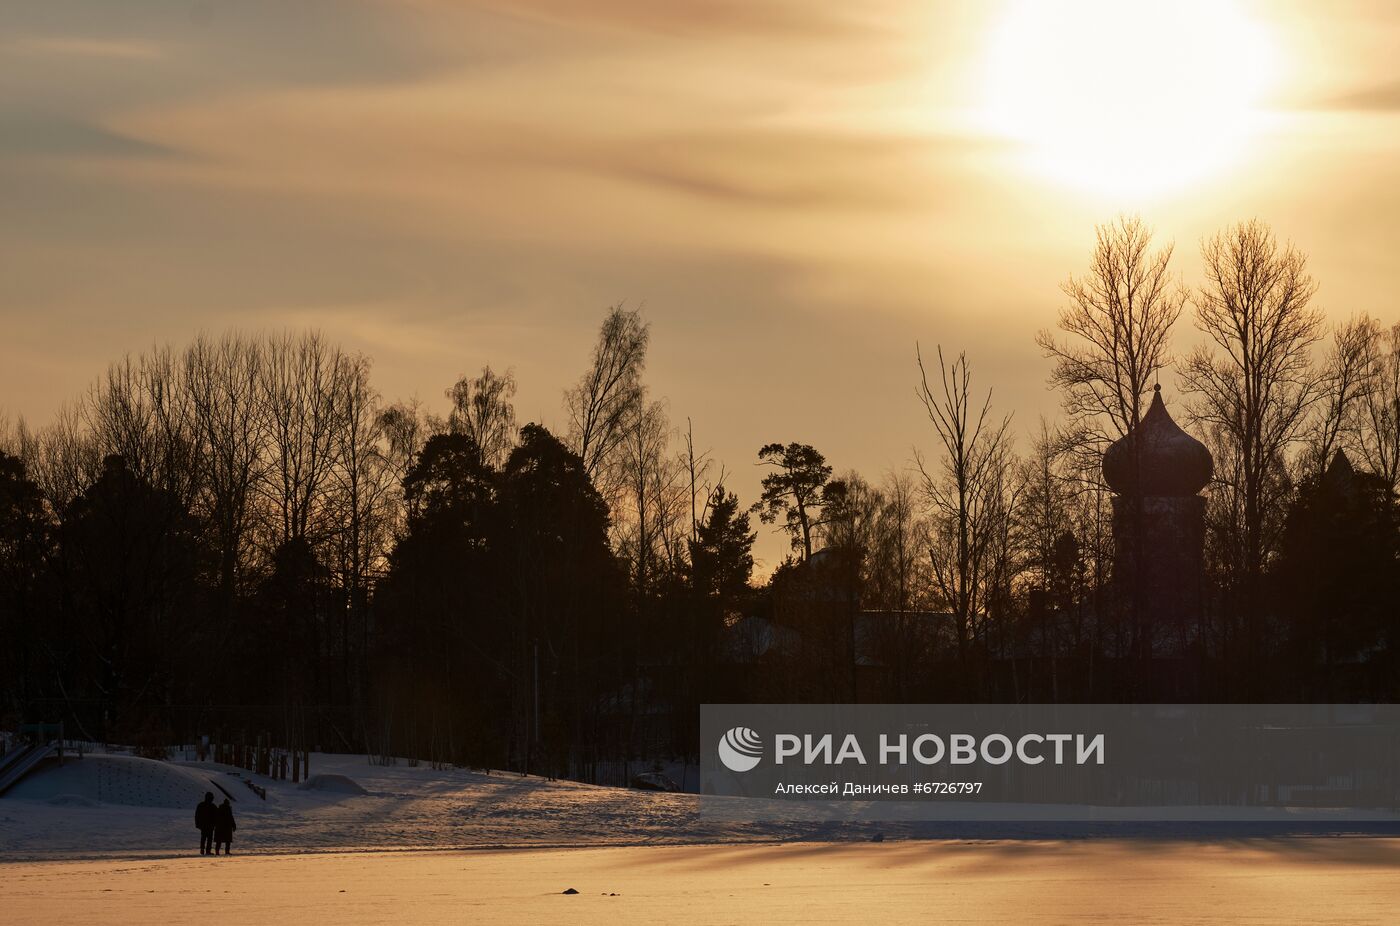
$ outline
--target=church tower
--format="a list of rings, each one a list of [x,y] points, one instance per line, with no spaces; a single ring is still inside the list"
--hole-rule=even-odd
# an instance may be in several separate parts
[[[1207,448],[1180,428],[1168,414],[1157,385],[1150,407],[1134,431],[1112,444],[1104,454],[1102,466],[1105,483],[1114,491],[1113,506],[1115,599],[1128,631],[1128,651],[1139,658],[1182,655],[1196,638],[1201,618],[1204,561],[1203,556],[1205,500],[1199,493],[1210,481],[1214,463]]]

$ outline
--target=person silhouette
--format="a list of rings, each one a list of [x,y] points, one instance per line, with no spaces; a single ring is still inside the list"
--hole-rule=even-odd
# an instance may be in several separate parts
[[[222,804],[218,807],[215,815],[214,854],[218,855],[221,844],[224,856],[230,854],[232,836],[236,828],[236,823],[229,798],[225,798]]]
[[[213,838],[218,816],[218,808],[214,803],[214,797],[212,792],[206,792],[204,799],[197,807],[195,813],[195,824],[201,835],[200,850],[200,855],[208,855],[213,853]]]

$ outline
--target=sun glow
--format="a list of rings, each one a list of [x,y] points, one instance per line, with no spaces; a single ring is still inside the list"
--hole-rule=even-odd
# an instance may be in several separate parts
[[[1237,164],[1262,120],[1260,105],[1277,80],[1278,56],[1269,32],[1227,0],[1174,0],[1165,3],[1134,0],[1012,0],[994,29],[985,60],[983,115],[986,129],[1021,146],[1027,165],[1038,173],[1088,191],[1130,197],[1171,192]]]

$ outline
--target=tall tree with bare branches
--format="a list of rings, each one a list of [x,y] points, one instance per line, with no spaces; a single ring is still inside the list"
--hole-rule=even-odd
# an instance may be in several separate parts
[[[953,614],[960,660],[966,660],[971,643],[982,634],[989,606],[999,591],[996,583],[1006,575],[1000,556],[1012,507],[1007,476],[1014,464],[1009,433],[1010,416],[998,417],[992,413],[990,388],[980,405],[974,401],[971,371],[964,353],[949,363],[938,348],[939,378],[932,386],[920,351],[917,355],[920,378],[916,391],[934,431],[938,450],[934,460],[916,457],[931,511],[929,538],[930,563],[939,596]]]
[[[1149,402],[1150,392],[1160,370],[1169,363],[1168,337],[1187,299],[1187,292],[1171,272],[1172,245],[1152,250],[1152,230],[1136,217],[1120,217],[1114,222],[1096,227],[1096,242],[1086,274],[1068,279],[1061,287],[1069,302],[1061,311],[1057,327],[1071,339],[1059,342],[1049,330],[1038,333],[1037,342],[1044,354],[1054,362],[1049,384],[1060,390],[1071,428],[1080,430],[1086,448],[1101,451],[1106,442],[1128,434],[1137,425]]]
[[[117,454],[123,457],[130,469],[152,484],[175,495],[186,508],[192,506],[200,484],[200,471],[195,462],[200,451],[193,424],[193,407],[181,357],[166,344],[136,358],[128,356],[109,366],[106,374],[91,387],[79,410],[89,433],[104,455]]]
[[[589,369],[575,386],[566,392],[565,401],[570,421],[569,434],[572,449],[582,460],[586,470],[609,502],[611,481],[606,471],[627,435],[627,423],[644,399],[642,381],[650,335],[648,325],[636,310],[619,305],[610,309],[601,326]]]
[[[1372,472],[1385,479],[1394,491],[1400,488],[1400,323],[1378,334],[1372,342],[1367,360],[1367,391],[1362,403],[1357,437],[1362,461]]]
[[[347,693],[364,691],[364,655],[369,650],[369,604],[374,578],[384,570],[395,523],[396,502],[393,472],[387,461],[384,417],[379,408],[379,399],[370,382],[370,359],[361,355],[343,355],[336,401],[338,410],[335,449],[336,458],[329,501],[331,516],[338,527],[332,538],[331,558],[344,598],[344,606],[338,608],[342,682]],[[351,654],[358,649],[362,658],[356,661]]]
[[[1208,340],[1188,356],[1181,371],[1186,391],[1193,396],[1192,415],[1209,428],[1216,458],[1215,519],[1220,551],[1226,556],[1226,578],[1237,593],[1236,609],[1242,618],[1247,659],[1257,650],[1261,603],[1261,575],[1282,527],[1283,507],[1289,486],[1285,452],[1303,436],[1309,414],[1320,393],[1319,377],[1312,361],[1313,348],[1322,337],[1323,315],[1310,304],[1318,286],[1307,271],[1305,255],[1290,244],[1279,245],[1269,227],[1254,219],[1225,230],[1201,244],[1207,280],[1195,297],[1195,324]]]
[[[1352,449],[1364,424],[1364,413],[1377,383],[1372,364],[1382,335],[1379,324],[1369,316],[1361,315],[1335,325],[1332,341],[1318,377],[1319,390],[1316,415],[1307,435],[1304,465],[1307,475],[1322,476],[1336,452]]]
[[[256,488],[265,475],[266,449],[270,430],[261,399],[260,381],[263,374],[263,354],[256,341],[233,333],[216,339],[200,336],[186,351],[184,377],[190,391],[194,429],[201,452],[199,463],[202,475],[202,507],[213,526],[220,589],[224,602],[228,604],[244,578],[250,530],[254,513]]]
[[[624,439],[618,446],[617,458],[611,471],[618,481],[620,503],[613,513],[613,529],[618,553],[628,564],[639,603],[654,592],[657,583],[664,575],[678,575],[689,530],[688,482],[682,457],[670,451],[672,429],[662,401],[642,401],[624,423]]]
[[[450,432],[464,434],[473,438],[486,465],[499,471],[515,444],[517,427],[513,401],[517,386],[512,369],[498,375],[488,364],[476,378],[462,376],[447,393],[453,404],[447,423]]]
[[[317,331],[294,334],[288,332],[268,339],[261,347],[263,357],[259,379],[259,403],[267,418],[269,445],[263,490],[273,510],[272,545],[277,546],[295,540],[319,540],[328,526],[316,523],[336,459],[338,420],[344,410],[337,399],[344,387],[340,381],[348,369],[338,348],[327,343]]]

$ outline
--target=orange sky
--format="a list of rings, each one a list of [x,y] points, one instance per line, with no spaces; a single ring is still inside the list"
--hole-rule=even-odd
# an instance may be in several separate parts
[[[41,424],[117,355],[206,330],[310,325],[376,358],[376,384],[389,399],[417,394],[433,405],[456,376],[487,363],[517,370],[520,417],[562,426],[559,393],[581,372],[598,318],[614,302],[643,303],[654,330],[650,385],[736,475],[731,484],[750,501],[760,475],[749,464],[762,443],[802,439],[871,477],[904,464],[929,437],[914,396],[914,341],[969,351],[976,374],[1025,432],[1056,406],[1031,336],[1054,321],[1062,278],[1084,267],[1095,223],[1135,210],[1177,246],[1176,266],[1188,283],[1198,279],[1197,241],[1226,223],[1257,215],[1310,254],[1322,304],[1334,318],[1363,310],[1399,322],[1400,178],[1400,8],[1389,2],[1236,4],[1272,51],[1271,81],[1251,108],[1251,135],[1227,158],[1188,181],[1101,189],[1036,170],[1036,154],[983,119],[989,84],[1038,113],[1062,63],[1097,81],[1099,57],[1059,46],[1015,50],[1018,65],[988,74],[1011,7],[992,3],[687,0],[407,0],[400,2],[54,0],[0,13],[0,311],[0,409]],[[1145,78],[1122,65],[1141,61],[1154,75],[1178,66],[1180,42],[1145,4],[1102,65],[1104,88]],[[1198,118],[1216,98],[1170,117],[1151,149],[1180,155],[1215,136]],[[771,565],[783,544],[766,538],[759,552]],[[1193,66],[1167,89],[1206,73]]]

